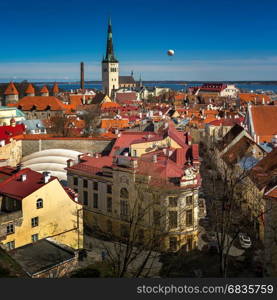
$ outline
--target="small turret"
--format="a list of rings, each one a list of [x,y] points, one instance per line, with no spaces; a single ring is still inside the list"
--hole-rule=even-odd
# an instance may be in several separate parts
[[[5,97],[5,104],[11,103],[15,103],[18,102],[19,93],[16,88],[13,82],[10,82],[7,87],[4,93]]]
[[[44,85],[40,91],[40,95],[43,96],[49,96],[49,91],[46,85]]]
[[[25,91],[26,96],[35,96],[35,90],[32,84],[30,83],[29,82],[27,89]]]
[[[52,91],[54,96],[57,96],[59,92],[59,88],[57,83],[55,82],[53,86],[53,90]]]

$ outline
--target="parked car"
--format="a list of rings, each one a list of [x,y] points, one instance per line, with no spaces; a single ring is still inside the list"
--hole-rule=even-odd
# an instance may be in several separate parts
[[[240,245],[241,247],[246,249],[251,247],[252,245],[252,243],[250,238],[247,234],[243,233],[239,233],[239,239]]]

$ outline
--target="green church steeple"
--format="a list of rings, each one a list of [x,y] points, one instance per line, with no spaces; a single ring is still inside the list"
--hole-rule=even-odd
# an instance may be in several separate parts
[[[115,57],[113,47],[112,33],[112,29],[111,18],[109,18],[108,27],[107,43],[106,54],[105,59],[104,57],[103,62],[112,62],[116,63],[118,62],[116,58]]]

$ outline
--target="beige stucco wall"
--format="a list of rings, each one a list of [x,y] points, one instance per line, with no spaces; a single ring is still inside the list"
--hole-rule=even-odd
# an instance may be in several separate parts
[[[111,96],[111,92],[114,86],[114,89],[118,89],[119,87],[119,64],[117,63],[102,63],[102,78],[103,88],[106,93],[109,97]],[[117,72],[113,72],[112,73],[111,68],[115,68]]]
[[[11,142],[3,146],[0,146],[0,160],[8,160],[4,162],[4,165],[16,166],[20,161],[22,157],[22,141],[20,141],[12,140]]]
[[[11,118],[15,119],[16,122],[19,121],[26,119],[22,116],[17,116],[16,112],[16,108],[10,108],[8,109],[0,109],[0,126],[3,125],[10,125],[10,122]]]
[[[132,156],[135,156],[134,154],[136,150],[136,155],[138,157],[139,157],[145,153],[148,153],[152,151],[156,151],[157,150],[156,146],[154,149],[153,146],[155,145],[158,147],[167,147],[169,146],[175,149],[180,148],[182,147],[171,138],[170,137],[166,137],[165,139],[158,141],[150,142],[146,142],[133,144],[130,146],[131,150]],[[151,149],[149,148],[153,148],[149,151],[147,151],[147,149]]]
[[[143,184],[132,172],[119,168],[118,170],[114,170],[112,178],[95,176],[88,176],[84,174],[72,172],[68,173],[68,185],[73,189],[77,189],[79,194],[79,199],[83,204],[83,191],[88,191],[88,205],[84,206],[84,223],[92,229],[98,226],[100,230],[106,232],[108,231],[107,220],[112,221],[113,233],[114,236],[120,237],[120,224],[128,224],[120,216],[120,190],[125,187],[129,193],[128,204],[132,212],[132,207],[140,205],[144,209],[143,220],[139,229],[143,229],[145,237],[149,236],[155,227],[153,217],[154,211],[160,211],[161,215],[161,225],[158,232],[169,233],[160,244],[164,249],[168,249],[169,245],[169,236],[176,237],[180,247],[187,243],[188,236],[192,238],[194,248],[198,242],[197,232],[198,216],[198,189],[185,188],[181,190],[169,191],[164,188],[155,189],[150,187],[147,183]],[[173,229],[168,229],[168,216],[170,210],[177,210],[178,214],[177,220],[178,226]],[[169,196],[178,195],[178,204],[176,208],[168,208],[168,195]],[[192,209],[193,217],[193,224],[189,227],[186,226],[186,211]],[[107,197],[112,196],[112,212],[107,212]],[[98,208],[93,208],[93,193],[98,193]],[[159,205],[153,204],[153,194],[159,195]],[[186,197],[193,196],[193,201],[191,205],[186,205]],[[112,194],[107,194],[107,185],[112,183]],[[93,181],[98,182],[98,191],[93,190]],[[83,184],[83,179],[88,180],[88,187],[84,189]],[[74,185],[73,176],[78,177],[78,185]],[[138,189],[142,190],[142,196],[138,196]]]

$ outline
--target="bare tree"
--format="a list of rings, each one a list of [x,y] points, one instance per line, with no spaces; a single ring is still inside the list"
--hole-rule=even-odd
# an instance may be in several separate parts
[[[219,172],[216,166],[213,166],[213,170],[211,169],[209,174],[211,178],[211,183],[212,187],[211,191],[214,196],[208,199],[211,209],[212,214],[213,228],[216,233],[216,238],[218,247],[218,251],[220,271],[221,277],[227,277],[228,273],[228,267],[230,251],[231,248],[238,237],[240,232],[251,232],[253,237],[257,238],[256,228],[252,225],[258,223],[262,215],[268,212],[271,208],[265,210],[261,192],[256,188],[250,177],[250,171],[252,166],[246,165],[246,161],[242,161],[241,167],[235,164],[233,165],[222,162]],[[247,205],[251,205],[251,212],[255,211],[255,214],[250,216],[246,211],[242,210],[240,204],[247,201]],[[223,187],[223,189],[220,196],[219,187],[219,182],[220,180]],[[215,161],[214,157],[210,156],[210,161]]]
[[[143,182],[139,180],[135,185],[136,191],[136,197],[130,202],[126,208],[126,214],[121,214],[121,234],[115,236],[111,233],[108,235],[111,242],[102,242],[101,244],[107,256],[105,260],[111,267],[114,277],[124,277],[128,276],[135,277],[147,277],[153,275],[155,266],[160,266],[158,259],[161,253],[165,249],[161,247],[164,242],[164,238],[167,237],[170,229],[170,220],[168,214],[168,205],[165,199],[169,194],[170,191],[166,182],[160,182],[161,184],[155,188],[149,186],[148,181]],[[101,232],[105,232],[107,237],[107,231],[102,228],[98,225],[97,229]],[[174,195],[181,193],[178,188],[173,190]],[[184,212],[181,208],[178,212],[182,218]]]
[[[83,115],[82,117],[85,123],[83,133],[84,136],[86,137],[94,135],[96,135],[96,130],[98,127],[100,123],[101,112],[100,109],[99,105],[93,105],[89,110],[85,110]]]
[[[50,117],[49,124],[50,126],[49,131],[53,134],[59,137],[66,137],[70,136],[70,131],[69,122],[68,118],[64,115],[60,115],[62,116],[55,116],[51,118]]]

